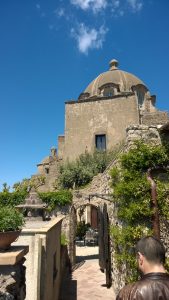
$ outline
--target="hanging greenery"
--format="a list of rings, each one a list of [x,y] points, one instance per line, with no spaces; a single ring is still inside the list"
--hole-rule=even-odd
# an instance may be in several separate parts
[[[15,192],[3,191],[4,192],[0,192],[0,206],[15,206],[22,203],[25,200],[27,193],[26,191],[19,191]]]
[[[67,190],[60,190],[56,192],[49,192],[39,193],[39,195],[43,202],[47,203],[49,206],[50,210],[52,210],[56,208],[56,206],[64,206],[68,204],[71,204],[73,196],[71,192]]]
[[[165,146],[157,146],[155,147],[145,144],[141,141],[137,141],[134,147],[120,157],[120,167],[114,167],[111,171],[113,194],[114,201],[117,209],[117,216],[120,224],[111,227],[111,232],[113,243],[114,241],[116,263],[120,270],[121,266],[126,265],[126,283],[134,281],[138,279],[138,274],[136,266],[136,262],[134,252],[134,246],[141,237],[147,235],[152,234],[152,219],[153,211],[151,203],[151,194],[150,196],[151,189],[150,184],[147,179],[147,170],[150,168],[154,168],[158,167],[165,168],[168,164],[169,158]],[[156,176],[155,180],[157,184],[158,204],[159,214],[169,220],[169,213],[166,199],[167,191],[167,184],[168,180],[162,181]]]

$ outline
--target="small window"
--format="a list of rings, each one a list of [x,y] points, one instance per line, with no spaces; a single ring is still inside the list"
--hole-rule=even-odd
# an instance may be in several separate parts
[[[49,168],[45,168],[46,175],[47,174],[49,174]]]
[[[114,88],[110,86],[106,87],[105,87],[103,92],[103,96],[108,97],[112,97],[114,94]]]
[[[118,86],[113,84],[106,84],[99,88],[100,90],[100,95],[104,97],[112,97],[117,94]]]
[[[144,101],[145,93],[144,92],[140,90],[136,90],[138,100],[138,104],[141,105],[142,105]]]
[[[95,145],[97,150],[106,150],[106,135],[104,134],[100,135],[96,135],[95,138]]]

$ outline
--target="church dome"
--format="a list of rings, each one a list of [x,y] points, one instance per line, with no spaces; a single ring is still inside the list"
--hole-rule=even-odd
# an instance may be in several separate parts
[[[146,91],[148,91],[147,87],[145,85],[139,78],[132,74],[118,69],[118,61],[114,59],[109,62],[110,67],[109,71],[100,74],[97,78],[92,81],[81,95],[80,94],[79,100],[81,100],[89,97],[104,96],[112,96],[110,90],[115,90],[114,94],[118,94],[122,92],[133,92],[133,88],[138,86],[142,86]],[[109,94],[106,95],[105,91],[106,87]]]

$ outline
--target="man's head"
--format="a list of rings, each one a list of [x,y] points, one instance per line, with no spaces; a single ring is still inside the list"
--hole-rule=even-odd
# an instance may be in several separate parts
[[[148,236],[143,238],[138,242],[136,246],[136,250],[138,257],[138,261],[139,269],[144,273],[150,272],[152,267],[153,268],[152,271],[153,273],[154,266],[157,266],[156,270],[157,269],[165,263],[165,249],[161,241],[156,238],[152,236]]]

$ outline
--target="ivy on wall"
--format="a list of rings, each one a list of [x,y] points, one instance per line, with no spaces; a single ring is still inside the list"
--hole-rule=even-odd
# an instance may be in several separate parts
[[[130,149],[128,153],[123,154],[120,158],[120,166],[112,168],[111,172],[114,202],[117,209],[117,217],[119,221],[119,224],[111,227],[111,233],[114,244],[115,252],[115,258],[119,271],[125,264],[126,268],[126,283],[131,282],[138,279],[138,274],[136,266],[136,262],[134,252],[134,246],[141,237],[147,235],[152,234],[152,218],[153,212],[151,202],[151,194],[150,196],[151,189],[150,184],[147,179],[147,169],[152,168],[159,167],[163,168],[167,166],[169,161],[168,150],[163,146],[157,146],[155,147],[145,144],[141,141],[137,141],[132,149]],[[155,180],[157,184],[158,204],[159,214],[163,217],[169,220],[169,215],[168,206],[166,201],[167,189],[167,184],[168,180],[163,181],[155,175]],[[166,171],[166,176],[168,176]]]

